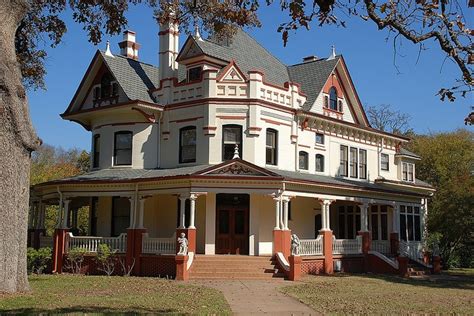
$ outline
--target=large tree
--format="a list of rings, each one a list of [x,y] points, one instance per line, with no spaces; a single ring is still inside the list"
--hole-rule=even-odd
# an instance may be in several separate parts
[[[260,26],[257,13],[261,4],[271,5],[274,1],[241,0],[59,0],[0,0],[0,90],[0,235],[2,242],[0,249],[0,291],[16,292],[28,289],[26,274],[26,237],[29,184],[30,155],[41,143],[34,131],[29,117],[25,87],[44,87],[46,50],[42,49],[41,41],[49,41],[52,47],[58,45],[67,28],[62,18],[64,13],[72,13],[74,21],[83,25],[92,43],[100,43],[103,32],[113,35],[122,31],[127,23],[125,13],[131,5],[143,4],[150,7],[150,12],[159,22],[174,17],[185,30],[199,18],[199,23],[206,31],[217,32],[223,36],[233,32],[236,26]],[[454,0],[409,0],[337,2],[333,0],[284,0],[276,3],[289,15],[289,20],[283,22],[279,29],[285,44],[291,31],[303,27],[308,28],[313,23],[319,25],[334,23],[344,26],[348,24],[338,16],[354,16],[375,22],[378,28],[389,30],[396,40],[402,38],[421,45],[434,39],[437,46],[460,70],[459,82],[453,87],[440,89],[439,96],[453,100],[455,91],[464,94],[472,89],[473,79],[469,63],[473,62],[472,33],[467,26],[458,2]]]

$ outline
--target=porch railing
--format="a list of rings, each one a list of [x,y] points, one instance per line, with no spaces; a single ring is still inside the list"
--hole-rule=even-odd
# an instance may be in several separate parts
[[[75,236],[74,237],[72,233],[68,233],[68,239],[66,245],[66,251],[73,248],[82,248],[89,252],[97,252],[100,244],[107,244],[111,250],[121,253],[125,253],[127,244],[127,234],[123,233],[117,237],[107,237],[85,236]]]
[[[399,246],[400,254],[418,262],[423,262],[422,258],[423,256],[423,243],[420,241],[406,241],[400,240],[399,242]]]
[[[390,248],[390,241],[386,240],[372,240],[371,246],[371,250],[374,251],[378,252],[385,255],[391,253]]]
[[[174,237],[168,238],[151,238],[145,233],[142,240],[142,253],[153,254],[176,254],[176,240]]]
[[[42,236],[42,234],[39,238],[39,244],[40,248],[48,247],[52,248],[53,246],[53,237],[51,236]]]
[[[362,253],[362,240],[361,236],[357,236],[356,239],[333,239],[333,254],[358,254]]]
[[[301,239],[300,242],[300,255],[304,256],[315,255],[322,255],[323,253],[323,240],[321,235],[320,235],[315,239]]]

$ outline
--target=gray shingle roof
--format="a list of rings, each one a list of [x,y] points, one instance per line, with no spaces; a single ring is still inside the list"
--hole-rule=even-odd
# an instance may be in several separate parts
[[[321,91],[329,76],[335,67],[341,56],[336,56],[336,58],[331,60],[323,59],[316,60],[294,65],[288,67],[289,74],[292,82],[299,83],[301,86],[302,92],[307,95],[307,100],[303,106],[303,110],[310,110],[317,97]]]
[[[113,57],[107,55],[101,51],[100,53],[113,75],[130,100],[140,100],[150,102],[154,102],[150,95],[149,90],[158,87],[159,83],[159,73],[158,68],[152,65],[125,57],[118,54]]]
[[[235,60],[236,63],[245,75],[250,70],[259,70],[264,72],[265,76],[265,80],[274,84],[282,85],[290,79],[286,65],[284,64],[268,51],[247,33],[239,28],[236,33],[228,43],[224,43],[213,38],[202,40],[196,40],[197,44],[205,54],[217,58],[227,61]]]
[[[398,154],[412,157],[420,159],[422,157],[404,148],[400,148]]]

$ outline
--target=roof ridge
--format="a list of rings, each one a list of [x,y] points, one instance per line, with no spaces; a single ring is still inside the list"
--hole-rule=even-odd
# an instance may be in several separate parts
[[[158,69],[159,67],[147,62],[142,61],[133,59],[119,54],[113,54],[113,57],[120,57],[120,58],[132,61],[145,65],[150,66],[154,68]],[[103,55],[108,57],[112,57],[107,55],[106,56],[105,52],[99,49],[97,50]]]
[[[309,64],[325,61],[330,61],[338,59],[342,57],[342,54],[336,55],[336,58],[332,59],[322,58],[316,60],[308,61],[305,62],[305,61],[290,65],[288,65],[288,67],[292,67],[304,65]]]

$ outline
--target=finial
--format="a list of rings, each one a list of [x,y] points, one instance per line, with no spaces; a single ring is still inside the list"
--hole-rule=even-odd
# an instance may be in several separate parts
[[[234,153],[234,155],[232,159],[240,159],[239,152],[239,147],[237,143],[235,146]]]
[[[200,34],[198,22],[197,18],[195,16],[194,21],[194,36],[198,41],[202,41],[202,38]]]
[[[114,57],[110,49],[110,43],[108,40],[106,43],[106,48],[105,55],[107,56]]]
[[[332,60],[336,58],[336,52],[335,45],[332,45],[331,48],[332,48],[332,52],[330,56],[327,60]]]

